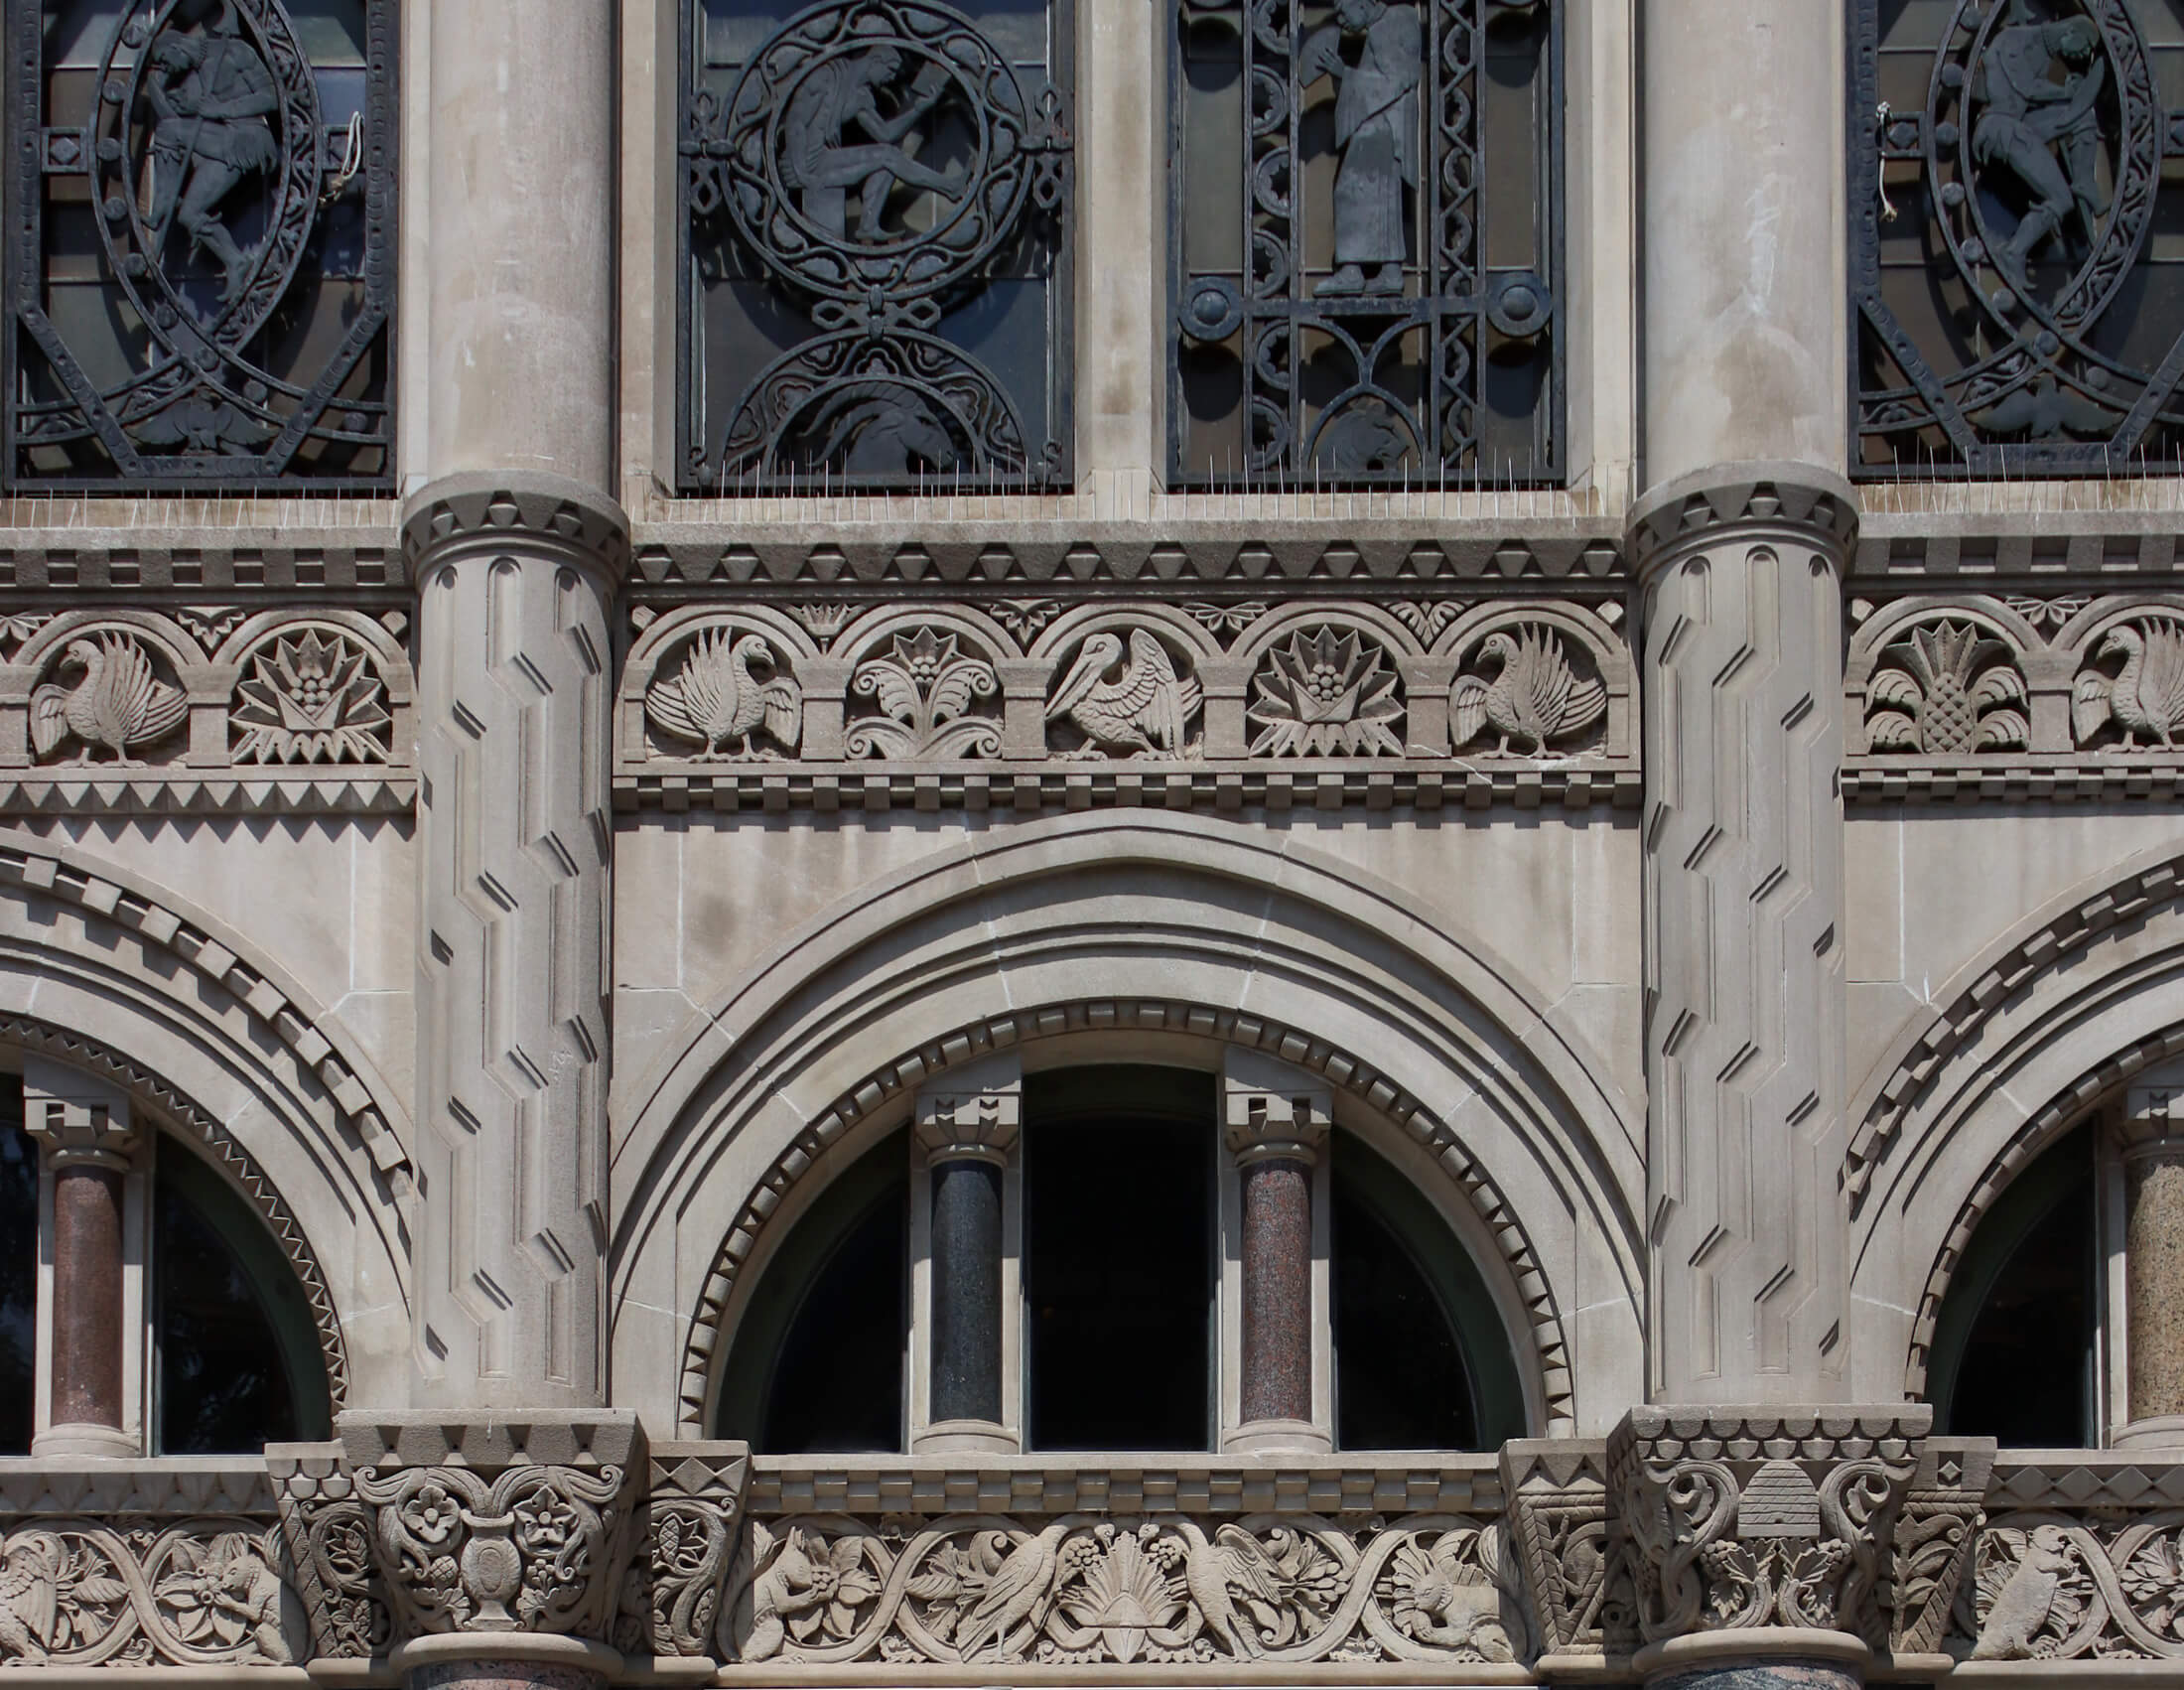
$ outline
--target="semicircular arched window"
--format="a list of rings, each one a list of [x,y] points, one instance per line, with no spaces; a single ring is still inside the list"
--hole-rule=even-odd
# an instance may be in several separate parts
[[[269,1442],[325,1438],[331,1434],[333,1404],[317,1324],[306,1288],[261,1214],[227,1175],[185,1140],[148,1122],[121,1092],[58,1064],[30,1058],[31,1076],[0,1074],[0,1455],[32,1453],[58,1419],[86,1424],[38,1395],[53,1389],[58,1281],[72,1272],[93,1300],[109,1296],[113,1305],[82,1325],[119,1352],[104,1359],[120,1387],[96,1404],[115,1447],[158,1456],[254,1454]],[[88,1111],[121,1123],[89,1200],[104,1224],[73,1231],[65,1245],[56,1227],[57,1155],[69,1140],[69,1116]],[[97,1246],[111,1259],[77,1261],[68,1252]]]
[[[892,1133],[836,1178],[790,1229],[746,1303],[719,1379],[714,1429],[771,1455],[865,1452],[1490,1449],[1525,1430],[1524,1390],[1503,1323],[1480,1269],[1429,1197],[1353,1132],[1329,1129],[1325,1082],[1292,1070],[1268,1093],[1263,1061],[1252,1074],[1117,1063],[1021,1073],[1012,1059],[941,1080],[921,1094],[913,1129]]]
[[[1928,1392],[1936,1412],[1936,1431],[1958,1436],[1994,1436],[2004,1447],[2081,1448],[2100,1444],[2097,1324],[2099,1313],[2096,1196],[2096,1128],[2089,1122],[2049,1149],[2014,1179],[1981,1219],[1956,1270],[1937,1319],[1928,1371]]]

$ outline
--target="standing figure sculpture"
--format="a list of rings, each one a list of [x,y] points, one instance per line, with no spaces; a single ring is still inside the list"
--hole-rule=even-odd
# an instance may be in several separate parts
[[[894,83],[902,71],[902,55],[896,46],[883,42],[856,56],[825,60],[798,83],[782,117],[781,178],[788,187],[800,192],[803,212],[810,221],[838,239],[848,235],[846,190],[855,186],[861,195],[857,238],[868,243],[882,238],[881,218],[888,196],[898,182],[946,196],[954,185],[944,174],[918,163],[899,142],[939,100],[949,76],[936,62],[923,65],[893,116],[883,116],[877,93]],[[871,139],[860,144],[847,138],[852,126]]]
[[[2095,105],[2104,83],[2105,65],[2096,57],[2101,38],[2092,19],[2078,15],[2056,22],[2016,21],[1996,30],[1980,62],[1979,93],[1985,105],[1973,131],[1973,158],[1980,165],[2005,169],[2020,182],[2033,201],[2011,237],[1993,256],[2011,285],[2024,290],[2030,256],[2049,236],[2060,236],[2074,211],[2091,242],[2098,239],[2099,221],[2110,204],[2098,181],[2099,119]],[[2050,72],[2059,62],[2065,73],[2058,82]]]
[[[1335,0],[1335,22],[1310,35],[1299,54],[1298,76],[1300,89],[1327,73],[1338,82],[1335,124],[1339,158],[1333,190],[1335,271],[1315,285],[1314,297],[1401,294],[1408,247],[1403,189],[1417,185],[1420,148],[1419,90],[1423,74],[1423,37],[1417,8],[1384,0]],[[1356,64],[1344,61],[1341,44],[1348,36],[1363,37]]]
[[[155,252],[163,248],[173,223],[179,222],[194,243],[210,251],[223,267],[222,302],[232,300],[246,281],[251,255],[236,240],[219,215],[218,207],[246,176],[275,170],[280,156],[266,117],[278,108],[278,94],[272,74],[254,47],[244,37],[229,0],[185,0],[177,13],[199,20],[210,9],[211,20],[199,35],[164,33],[150,55],[155,69],[144,84],[156,117],[151,143],[152,187],[149,225]]]

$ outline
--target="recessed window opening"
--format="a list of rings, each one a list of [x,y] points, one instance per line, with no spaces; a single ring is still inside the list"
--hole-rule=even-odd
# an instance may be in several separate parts
[[[1029,1075],[1025,1082],[1024,1262],[1030,1445],[1039,1450],[1207,1450],[1212,1444],[1211,1338],[1214,1273],[1214,1076],[1182,1070],[1116,1065]]]
[[[34,1426],[35,1354],[38,1213],[38,1157],[35,1143],[21,1130],[22,1094],[18,1076],[0,1075],[0,1455],[26,1455],[30,1450]]]

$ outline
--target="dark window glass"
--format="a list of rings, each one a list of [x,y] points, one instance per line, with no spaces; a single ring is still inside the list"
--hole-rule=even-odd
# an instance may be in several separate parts
[[[1991,1436],[2007,1447],[2086,1448],[2098,1442],[2093,1421],[2097,1267],[2092,1130],[2082,1127],[2020,1175],[1980,1223],[1950,1287],[1937,1327],[1931,1381],[1939,1429],[1958,1436]]]
[[[48,0],[8,6],[15,206],[23,223],[7,250],[12,368],[5,475],[17,489],[276,487],[365,491],[391,488],[396,0]]]
[[[2133,0],[2133,4],[1969,7],[1914,0],[1854,0],[1850,236],[1854,352],[1853,472],[1863,480],[2176,473],[2184,464],[2184,158],[2171,117],[2184,91],[2184,0]]]
[[[824,0],[800,8],[783,0],[684,0],[680,196],[680,481],[686,493],[722,494],[835,487],[1036,492],[1070,480],[1070,0]]]
[[[1342,1181],[1332,1192],[1334,1332],[1337,1377],[1337,1442],[1344,1449],[1472,1449],[1478,1440],[1471,1385],[1455,1333],[1421,1269],[1389,1226]]]
[[[1214,1082],[1210,1074],[1115,1065],[1028,1076],[1025,1083],[1024,1276],[1027,1315],[1029,1441],[1039,1450],[1205,1450],[1211,1441],[1210,1343],[1214,1279],[1213,1225]]]
[[[38,1157],[35,1143],[21,1130],[22,1093],[20,1076],[0,1074],[0,1455],[27,1455],[33,1434],[38,1205]]]
[[[1172,46],[1176,151],[1170,172],[1171,271],[1176,339],[1170,390],[1170,472],[1174,484],[1213,487],[1549,485],[1564,477],[1561,171],[1561,3],[1512,5],[1486,0],[1177,0]]]
[[[749,1439],[763,1454],[885,1453],[902,1450],[907,1320],[907,1137],[896,1132],[859,1160],[824,1191],[766,1267],[737,1327],[716,1414],[717,1436]]]
[[[330,1435],[330,1404],[309,1299],[258,1215],[212,1169],[180,1147],[162,1143],[156,1164],[153,1222],[159,1453],[174,1455],[247,1453],[273,1441]]]

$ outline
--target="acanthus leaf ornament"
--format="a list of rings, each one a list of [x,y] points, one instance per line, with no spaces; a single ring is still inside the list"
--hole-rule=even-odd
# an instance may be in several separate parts
[[[1000,681],[991,661],[960,648],[959,636],[953,632],[923,626],[910,633],[893,634],[887,650],[860,663],[851,675],[850,690],[855,697],[873,700],[879,712],[853,721],[846,732],[850,756],[939,760],[999,756],[1002,728],[988,705],[1000,692]]]
[[[1260,730],[1249,746],[1251,756],[1403,756],[1400,728],[1405,709],[1398,693],[1399,679],[1382,646],[1366,634],[1328,625],[1304,630],[1270,648],[1254,680],[1254,697],[1247,716]]]

